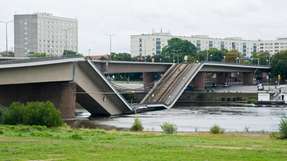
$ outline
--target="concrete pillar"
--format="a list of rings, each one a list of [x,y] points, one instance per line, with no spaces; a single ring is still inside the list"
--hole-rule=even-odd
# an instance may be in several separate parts
[[[64,83],[66,84],[62,84],[60,88],[57,92],[58,92],[59,98],[53,99],[50,100],[53,101],[56,107],[58,107],[59,110],[63,118],[67,120],[68,119],[74,119],[75,117],[76,99],[76,85],[73,83]]]
[[[153,87],[154,83],[154,73],[149,73],[145,72],[144,74],[143,72],[143,76],[144,88],[145,90],[149,90]]]
[[[224,85],[224,84],[229,82],[230,74],[231,73],[226,73],[222,72],[220,73],[216,73],[216,84]]]
[[[205,85],[206,73],[202,72],[199,72],[196,76],[192,82],[192,85],[194,90],[205,90]]]
[[[243,83],[243,85],[252,85],[255,83],[253,81],[254,77],[254,73],[253,72],[249,72],[247,73],[243,73],[242,75],[243,79],[242,77]]]
[[[62,118],[66,120],[75,118],[76,95],[76,86],[74,83],[68,82],[59,82],[57,83],[40,83],[26,84],[12,85],[8,85],[0,86],[0,104],[7,106],[8,106],[13,102],[20,102],[24,103],[34,101],[50,101],[57,107],[61,114]]]

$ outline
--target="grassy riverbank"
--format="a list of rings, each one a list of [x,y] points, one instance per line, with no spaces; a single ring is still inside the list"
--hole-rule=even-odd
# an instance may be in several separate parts
[[[233,134],[213,135],[205,133],[188,134],[166,135],[155,133],[137,133],[110,131],[81,129],[59,128],[49,129],[44,127],[16,126],[0,126],[0,161],[26,160],[73,161],[92,161],[96,160],[105,161],[138,161],[187,161],[191,160],[208,161],[227,161],[234,160],[239,161],[243,160],[258,161],[286,161],[287,155],[287,141],[274,139],[267,134]]]

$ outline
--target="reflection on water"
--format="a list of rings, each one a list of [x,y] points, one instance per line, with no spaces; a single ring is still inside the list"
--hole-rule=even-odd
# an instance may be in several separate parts
[[[227,131],[245,131],[247,130],[256,132],[257,131],[277,131],[279,122],[282,117],[287,116],[287,108],[281,107],[216,107],[182,107],[174,108],[169,110],[157,111],[150,112],[133,115],[129,115],[125,116],[108,118],[103,118],[95,120],[98,124],[113,126],[121,128],[129,128],[133,122],[135,117],[139,117],[141,120],[146,131],[160,131],[160,125],[164,122],[170,122],[176,124],[178,128],[178,131],[184,132],[199,131],[208,131],[210,127],[216,124],[223,128]]]

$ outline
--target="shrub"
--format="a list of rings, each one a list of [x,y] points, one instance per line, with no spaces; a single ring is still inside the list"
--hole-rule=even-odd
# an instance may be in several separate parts
[[[1,107],[0,105],[0,125],[3,121],[3,115],[5,111],[4,112],[4,107]]]
[[[17,103],[12,103],[8,109],[4,112],[3,117],[3,123],[6,124],[15,125],[19,124],[30,125],[43,125],[48,127],[52,127],[61,126],[63,123],[60,114],[55,107],[51,102],[29,102],[25,104]]]
[[[177,128],[176,125],[168,122],[163,123],[161,126],[162,131],[163,129],[163,133],[168,134],[175,134],[177,132]]]
[[[19,102],[15,102],[11,104],[7,110],[3,113],[3,118],[2,116],[3,122],[4,124],[15,125],[20,124],[24,124],[24,116],[26,115],[25,113],[27,112],[24,107],[24,104],[18,103]]]
[[[275,139],[276,139],[280,138],[280,134],[277,132],[272,132],[269,134],[270,138]]]
[[[279,128],[280,138],[285,139],[287,139],[287,118],[282,118],[280,124],[279,123]]]
[[[224,129],[220,128],[218,125],[214,125],[214,126],[210,128],[210,133],[215,134],[223,134],[224,133]]]
[[[30,125],[44,125],[48,127],[52,127],[61,126],[63,123],[59,112],[51,102],[30,102],[26,104],[26,106],[27,112],[25,120],[25,124]]]
[[[131,128],[129,129],[132,131],[143,131],[144,128],[143,127],[141,122],[139,118],[135,118],[134,122]]]

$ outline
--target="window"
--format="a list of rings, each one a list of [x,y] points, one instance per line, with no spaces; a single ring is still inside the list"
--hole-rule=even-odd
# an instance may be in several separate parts
[[[256,44],[253,44],[253,52],[257,52],[257,48]]]
[[[235,50],[236,48],[236,43],[234,42],[232,42],[232,49]]]
[[[156,54],[159,55],[161,51],[161,39],[160,38],[156,38]]]
[[[222,42],[221,40],[220,45],[221,50],[225,49],[225,44],[223,40]]]
[[[213,48],[213,41],[209,41],[209,48]]]
[[[197,40],[196,43],[197,48],[200,50],[201,48],[201,41],[199,40]]]

